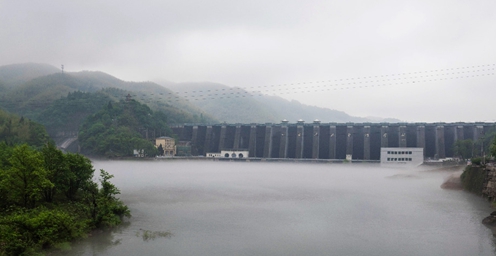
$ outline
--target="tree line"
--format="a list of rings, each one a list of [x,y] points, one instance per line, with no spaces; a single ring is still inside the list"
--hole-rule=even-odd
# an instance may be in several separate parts
[[[0,109],[0,141],[2,141],[9,145],[11,145],[23,143],[27,143],[33,146],[37,147],[41,147],[45,143],[49,141],[49,137],[44,127],[40,124],[23,117],[8,113]]]
[[[94,179],[94,170],[90,160],[82,155],[70,153],[64,153],[56,148],[53,144],[47,143],[39,150],[24,144],[11,146],[3,141],[0,145],[0,255],[18,255],[27,254],[84,236],[90,229],[119,225],[122,216],[130,216],[130,210],[116,197],[120,192],[118,188],[109,181],[113,176],[101,169],[98,184]]]
[[[477,140],[468,139],[455,141],[453,147],[453,151],[455,156],[465,160],[472,159],[476,162],[480,162],[482,158],[492,156],[496,156],[496,129],[492,128],[484,134]]]
[[[78,138],[81,148],[81,152],[88,155],[112,157],[124,157],[133,155],[133,149],[143,150],[146,156],[153,156],[157,155],[158,151],[154,144],[153,140],[157,137],[162,136],[173,136],[172,132],[167,123],[167,116],[163,113],[159,111],[154,112],[148,106],[131,99],[132,100],[122,100],[118,102],[109,101],[106,106],[96,113],[87,117],[81,126]]]

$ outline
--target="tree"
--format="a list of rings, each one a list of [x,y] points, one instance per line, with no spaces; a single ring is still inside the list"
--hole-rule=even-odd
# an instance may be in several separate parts
[[[160,156],[163,156],[164,154],[164,150],[162,146],[162,144],[160,144],[158,148],[158,152]]]
[[[495,157],[496,157],[496,137],[494,137],[493,141],[490,147],[490,151],[492,156]]]
[[[119,189],[113,184],[109,180],[114,177],[105,171],[100,169],[100,182],[101,188],[99,189],[97,184],[93,182],[87,184],[84,200],[86,201],[92,219],[95,226],[114,226],[120,223],[122,216],[131,217],[130,212],[127,206],[122,203],[119,199],[114,196],[120,194]]]
[[[454,152],[455,156],[461,157],[463,159],[469,159],[473,157],[474,149],[474,142],[470,139],[466,139],[468,140],[457,140],[454,145]]]
[[[41,197],[43,191],[54,186],[47,177],[47,172],[43,164],[43,158],[42,154],[32,149],[25,144],[14,147],[12,155],[9,160],[12,167],[3,172],[2,182],[1,186],[6,190],[8,199],[17,204],[27,208],[34,208],[37,202]]]
[[[44,188],[43,195],[45,202],[52,202],[57,190],[67,175],[67,166],[65,163],[64,154],[59,150],[56,147],[53,143],[48,143],[42,148],[41,152],[44,162],[43,166],[46,172],[46,178],[54,185],[51,187]]]
[[[99,203],[100,207],[99,212],[98,224],[104,224],[108,226],[115,226],[121,222],[120,218],[123,216],[131,217],[130,212],[127,206],[122,203],[119,199],[114,196],[120,194],[120,190],[113,184],[108,181],[114,177],[102,169],[101,171],[100,178],[101,188],[99,194]]]
[[[485,154],[492,153],[491,148],[493,144],[496,137],[496,128],[491,128],[486,131],[484,131],[477,141],[474,144],[474,150],[475,154],[473,155],[477,155],[481,157],[485,155]]]
[[[92,179],[94,171],[93,167],[90,160],[82,155],[78,154],[66,153],[65,158],[68,170],[67,176],[64,180],[61,186],[66,196],[70,200],[75,200],[77,195],[78,191],[92,186]]]

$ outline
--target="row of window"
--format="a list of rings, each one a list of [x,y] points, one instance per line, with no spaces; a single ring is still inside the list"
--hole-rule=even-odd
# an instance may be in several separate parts
[[[412,158],[387,158],[387,161],[412,161]]]
[[[387,154],[410,154],[411,156],[412,152],[413,151],[387,151]]]

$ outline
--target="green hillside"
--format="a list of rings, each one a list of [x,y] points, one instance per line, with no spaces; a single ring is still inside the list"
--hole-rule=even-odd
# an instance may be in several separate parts
[[[46,128],[51,137],[55,137],[58,132],[74,131],[78,131],[80,126],[86,118],[88,116],[97,112],[110,101],[118,101],[109,94],[110,89],[105,89],[100,91],[92,93],[77,91],[68,94],[67,97],[62,98],[55,101],[40,113],[38,117],[39,120]]]
[[[36,78],[9,90],[4,93],[2,93],[0,106],[8,111],[20,114],[36,120],[39,113],[52,104],[56,100],[67,96],[69,92],[77,91],[94,92],[98,90],[98,88],[87,82],[81,79],[75,78],[68,74],[57,73],[50,75]]]
[[[161,136],[172,136],[172,133],[167,124],[167,117],[161,112],[154,112],[146,105],[141,104],[134,100],[122,100],[118,102],[110,102],[95,114],[89,116],[82,125],[78,136],[82,153],[90,155],[113,157],[133,156],[133,149],[143,149],[148,156],[155,156],[157,152],[152,142],[147,138],[153,138]]]
[[[49,142],[49,138],[47,133],[45,129],[42,125],[23,117],[8,113],[0,109],[0,143],[5,142],[6,144],[13,145],[26,143],[33,146],[38,148],[42,147],[45,143]]]
[[[49,108],[56,100],[67,97],[68,93],[77,91],[86,92],[95,92],[110,88],[115,88],[119,89],[111,93],[107,90],[106,94],[116,99],[124,99],[128,94],[132,95],[133,99],[148,105],[154,110],[161,111],[167,114],[169,123],[217,122],[213,118],[188,102],[179,97],[166,88],[150,82],[126,82],[104,73],[98,72],[83,71],[75,73],[57,73],[35,78],[14,87],[5,86],[6,82],[0,78],[0,107],[9,111],[15,113],[28,117],[32,119],[41,121],[42,112]],[[9,77],[7,74],[9,69],[4,68],[4,77]],[[18,67],[15,71],[21,75],[21,68]],[[9,76],[14,78],[15,74]]]
[[[0,107],[8,111],[44,123],[51,134],[57,131],[76,129],[87,115],[91,114],[108,100],[117,101],[125,99],[128,95],[134,100],[147,105],[154,111],[161,111],[166,115],[168,124],[195,123],[216,123],[220,122],[235,123],[262,123],[269,122],[276,123],[284,119],[294,122],[300,118],[308,122],[318,119],[324,122],[380,122],[386,119],[354,117],[340,111],[312,106],[274,96],[262,96],[242,89],[214,83],[164,83],[168,88],[152,82],[127,82],[100,71],[86,71],[70,73],[62,73],[53,66],[42,64],[24,64],[0,67]],[[90,93],[83,96],[79,94],[82,98],[77,98],[75,92]],[[43,74],[53,72],[47,76]]]

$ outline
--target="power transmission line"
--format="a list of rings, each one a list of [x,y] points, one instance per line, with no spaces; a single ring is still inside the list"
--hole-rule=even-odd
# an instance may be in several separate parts
[[[234,87],[218,89],[198,90],[181,91],[162,93],[143,93],[140,95],[133,94],[132,96],[145,103],[150,103],[167,104],[167,102],[178,102],[183,100],[190,101],[199,101],[223,99],[230,99],[269,96],[269,94],[279,95],[301,93],[320,92],[340,90],[359,89],[389,86],[396,85],[407,85],[412,86],[420,83],[462,79],[495,75],[496,64],[488,64],[486,65],[470,66],[442,69],[371,76],[367,76],[327,80],[267,85],[262,86],[240,87]],[[19,105],[39,106],[40,107],[51,104],[53,101],[48,100],[46,101],[21,102],[1,104],[10,106]],[[122,97],[125,97],[128,93],[123,91]]]

